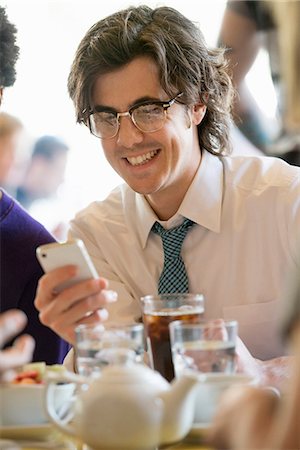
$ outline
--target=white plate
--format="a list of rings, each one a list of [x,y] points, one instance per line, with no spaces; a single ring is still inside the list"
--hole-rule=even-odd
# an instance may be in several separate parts
[[[6,426],[0,427],[0,438],[5,439],[39,439],[43,440],[48,439],[52,434],[56,434],[55,430],[50,423],[46,423],[48,424],[34,425],[10,426]]]

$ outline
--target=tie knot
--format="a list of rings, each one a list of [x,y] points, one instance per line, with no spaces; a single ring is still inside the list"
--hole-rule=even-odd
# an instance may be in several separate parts
[[[168,230],[164,228],[157,222],[155,222],[152,228],[153,232],[161,236],[164,250],[165,258],[177,258],[180,254],[183,241],[189,229],[194,223],[194,222],[186,218],[181,225],[174,228]]]

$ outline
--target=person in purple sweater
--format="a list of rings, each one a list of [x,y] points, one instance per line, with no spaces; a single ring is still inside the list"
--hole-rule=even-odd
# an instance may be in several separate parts
[[[27,214],[23,208],[0,188],[0,321],[0,348],[7,346],[5,350],[0,350],[0,379],[12,369],[30,360],[33,352],[33,361],[44,361],[48,364],[61,363],[69,349],[69,345],[50,329],[42,324],[39,319],[39,314],[33,304],[38,281],[43,272],[36,258],[35,251],[38,245],[55,241],[52,235],[40,224]],[[0,7],[0,105],[4,88],[13,85],[15,78],[15,63],[18,57],[19,50],[16,44],[16,28],[8,21],[4,7]],[[7,342],[20,332],[25,325],[24,334],[15,341],[13,347],[9,347],[11,343]],[[32,337],[35,341],[35,349],[34,344]]]
[[[17,202],[3,191],[1,191],[2,195],[0,202],[0,238],[1,260],[0,273],[1,285],[0,289],[1,307],[1,312],[14,308],[20,309],[27,315],[28,321],[24,331],[34,337],[36,342],[33,358],[34,361],[44,361],[50,364],[61,363],[69,349],[69,345],[59,337],[49,328],[41,324],[38,313],[33,303],[38,281],[43,272],[35,256],[35,250],[39,245],[55,241],[54,239],[43,226],[32,218]]]

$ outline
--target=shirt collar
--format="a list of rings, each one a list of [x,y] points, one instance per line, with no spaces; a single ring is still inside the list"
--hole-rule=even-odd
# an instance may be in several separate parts
[[[177,212],[168,222],[174,224],[178,225],[184,217],[188,218],[200,225],[214,232],[220,232],[221,222],[221,214],[223,191],[223,166],[219,157],[203,150],[200,166]],[[155,221],[159,221],[156,215],[143,195],[136,193],[135,196],[137,218],[137,232],[143,249],[145,248],[150,231]]]
[[[137,231],[143,249],[145,248],[149,234],[155,221],[159,221],[156,215],[149,204],[144,196],[140,194],[136,193],[136,201],[137,223],[138,224]]]
[[[200,166],[188,190],[178,211],[179,214],[192,220],[196,223],[214,232],[220,232],[221,224],[221,215],[223,192],[223,166],[220,157],[203,150]]]

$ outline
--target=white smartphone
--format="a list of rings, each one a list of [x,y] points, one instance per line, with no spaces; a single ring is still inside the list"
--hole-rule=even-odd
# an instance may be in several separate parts
[[[58,292],[81,281],[82,281],[92,278],[98,278],[98,274],[83,242],[79,238],[61,243],[52,243],[39,246],[36,250],[36,254],[39,262],[45,272],[48,272],[52,270],[63,266],[72,264],[77,266],[79,270],[77,276],[61,284],[55,288]]]

